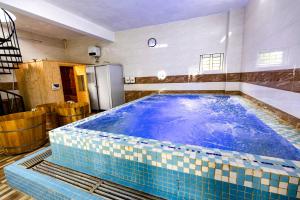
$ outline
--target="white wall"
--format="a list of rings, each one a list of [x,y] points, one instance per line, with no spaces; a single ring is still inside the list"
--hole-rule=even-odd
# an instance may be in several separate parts
[[[227,24],[226,12],[221,14],[213,15],[158,25],[139,28],[116,32],[116,41],[113,43],[104,42],[90,37],[83,37],[79,39],[69,41],[67,52],[69,59],[80,62],[92,63],[95,61],[87,55],[87,49],[89,45],[97,45],[102,47],[102,52],[101,63],[107,62],[120,63],[124,66],[124,76],[156,76],[158,71],[162,70],[166,71],[167,75],[181,75],[188,74],[189,70],[194,68],[198,69],[199,65],[199,58],[201,54],[210,53],[225,52],[225,43],[219,43],[226,32],[226,22]],[[229,72],[239,72],[241,67],[242,38],[243,36],[243,19],[244,9],[240,9],[231,11],[230,20],[230,30],[233,34],[230,38],[228,54],[228,60]],[[152,37],[156,38],[159,44],[168,44],[167,48],[149,48],[147,45],[147,40]]]
[[[205,53],[225,52],[225,43],[220,43],[221,38],[225,35],[226,29],[226,13],[220,14],[186,20],[118,32],[117,31],[115,43],[104,43],[96,39],[90,38],[83,38],[80,40],[70,41],[68,51],[69,59],[79,62],[94,62],[86,54],[87,46],[96,44],[103,47],[103,55],[101,59],[101,63],[108,62],[121,63],[124,67],[124,76],[156,76],[158,71],[162,70],[166,71],[167,75],[177,75],[188,74],[189,69],[198,68],[199,64],[199,55]],[[230,23],[229,30],[232,34],[229,41],[227,54],[228,64],[227,72],[244,72],[291,68],[295,66],[300,66],[300,36],[300,19],[298,16],[300,8],[300,1],[288,0],[283,1],[265,0],[251,0],[245,9],[240,9],[231,11],[230,16]],[[287,92],[280,90],[243,83],[236,82],[232,83],[212,83],[191,83],[169,84],[147,84],[125,85],[125,90],[224,90],[240,90],[262,101],[289,113],[296,116],[299,116],[300,109],[297,108],[296,102],[300,102],[299,93]],[[257,56],[259,52],[267,50],[281,50],[285,52],[285,63],[280,66],[268,66],[268,68],[256,67]],[[147,48],[147,40],[151,37],[155,37],[159,44],[168,44],[168,48]],[[284,106],[282,103],[282,94],[293,94],[288,96],[289,100],[285,102],[292,106]]]
[[[232,35],[230,37],[228,41],[227,58],[227,68],[226,72],[228,73],[232,73],[241,72],[242,64],[243,39],[244,29],[244,9],[240,9],[236,10],[232,10],[230,13],[229,26],[229,31]],[[239,91],[240,89],[240,82],[226,82],[224,88],[227,91]]]
[[[246,72],[266,70],[283,69],[288,69],[296,67],[300,68],[300,14],[300,1],[290,0],[251,0],[247,6],[245,12],[244,40],[243,57],[243,66],[242,71]],[[246,83],[242,83],[241,88],[242,92],[280,109],[297,117],[300,118],[300,94],[298,93],[269,88]],[[277,50],[284,51],[284,64],[277,66],[258,67],[256,63],[258,53],[267,50]]]
[[[154,84],[128,84],[124,86],[125,91],[154,91],[160,91],[169,90],[167,91],[174,90],[225,90],[225,84],[222,82],[211,82],[207,83],[203,82],[192,82],[190,83],[174,83]]]
[[[219,14],[210,16],[181,21],[159,25],[146,27],[119,32],[116,33],[116,42],[109,46],[110,51],[108,57],[109,55],[112,62],[119,62],[123,64],[125,76],[156,76],[158,71],[163,70],[165,71],[167,75],[177,75],[188,74],[188,70],[194,68],[198,69],[199,63],[199,55],[205,53],[211,53],[224,52],[225,45],[219,43],[220,39],[224,36],[226,28],[226,14]],[[147,40],[152,37],[156,38],[159,44],[166,44],[169,46],[165,48],[149,48],[147,45]]]
[[[158,71],[163,70],[169,75],[181,75],[188,74],[190,69],[198,69],[200,54],[221,52],[225,52],[225,43],[220,43],[221,38],[226,34],[227,13],[213,15],[169,23],[116,32],[114,44],[109,42],[90,37],[84,37],[68,41],[66,50],[62,40],[45,37],[26,32],[19,31],[20,43],[24,60],[39,59],[66,60],[84,63],[94,63],[94,59],[88,56],[87,49],[89,45],[97,45],[102,47],[102,56],[99,64],[110,62],[124,64],[124,76],[156,76]],[[227,72],[245,72],[300,67],[300,19],[299,15],[300,7],[300,1],[290,0],[251,0],[245,9],[231,10],[230,15],[229,31],[232,32],[228,45],[227,59],[228,63]],[[300,100],[300,94],[244,83],[220,83],[208,82],[203,83],[155,84],[146,84],[126,85],[124,90],[239,90],[271,105],[298,117],[300,116],[300,110],[297,104]],[[256,65],[258,52],[269,50],[282,50],[285,56],[284,64],[279,66],[268,66],[263,68]],[[167,48],[147,48],[147,40],[152,37],[156,37],[159,45],[167,44]],[[0,81],[10,81],[12,76],[0,76]]]
[[[169,23],[116,32],[114,43],[109,43],[97,40],[98,39],[84,37],[80,39],[69,41],[67,52],[70,60],[78,62],[92,63],[95,61],[87,55],[87,49],[89,45],[97,45],[102,47],[102,51],[101,64],[106,62],[117,63],[121,63],[124,67],[124,76],[134,76],[138,77],[149,76],[157,76],[158,71],[163,70],[169,75],[183,75],[188,74],[191,70],[199,68],[199,60],[201,54],[225,52],[225,42],[219,43],[226,33],[227,13],[213,15]],[[228,48],[228,72],[239,72],[241,69],[241,58],[242,46],[244,9],[232,10],[230,16],[230,32],[232,32]],[[126,86],[125,89],[131,89],[135,88],[153,90],[166,88],[166,84],[159,84],[150,86],[142,85],[138,87]],[[164,48],[149,48],[147,45],[147,40],[152,37],[156,38],[159,45],[164,44],[169,45]],[[214,83],[201,83],[207,86],[207,89],[217,90],[225,88],[225,83],[216,87]],[[189,83],[185,83],[171,88],[181,90],[186,88]],[[228,85],[228,89],[239,90],[239,83]]]
[[[179,75],[188,74],[190,69],[198,69],[199,65],[199,55],[209,53],[217,53],[225,51],[225,43],[219,43],[226,33],[227,13],[213,15],[158,25],[129,30],[116,33],[116,42],[109,46],[108,56],[110,61],[123,63],[125,76],[156,76],[159,70],[164,70],[167,75]],[[233,72],[241,67],[240,58],[242,44],[241,40],[242,36],[242,23],[240,23],[243,14],[243,8],[235,11],[231,14],[232,20],[230,29],[233,33],[231,37],[234,41],[229,45],[237,44],[236,52],[240,51],[235,57],[239,58],[236,60],[232,59],[228,59],[228,66],[234,66]],[[147,40],[152,37],[156,38],[159,44],[168,44],[167,48],[151,48],[147,47]],[[233,48],[230,48],[231,55],[234,54]]]
[[[245,12],[244,42],[243,61],[243,71],[247,72],[252,71],[256,71],[278,69],[292,68],[295,66],[300,68],[300,36],[300,1],[296,0],[251,0],[247,6]],[[279,66],[268,66],[263,68],[257,66],[257,55],[262,51],[271,51],[276,50],[284,51],[284,64]]]
[[[230,19],[229,30],[232,34],[229,39],[228,42],[228,48],[227,55],[228,65],[227,72],[230,73],[241,72],[242,64],[242,58],[243,44],[244,24],[244,7],[243,9],[233,10],[230,11]]]
[[[274,107],[292,115],[300,119],[300,94],[298,93],[288,91],[280,90],[272,88],[255,85],[246,83],[242,83],[241,88],[242,91],[247,94]]]

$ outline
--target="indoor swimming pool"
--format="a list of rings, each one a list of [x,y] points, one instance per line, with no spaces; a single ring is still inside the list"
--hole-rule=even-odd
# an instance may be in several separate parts
[[[46,164],[23,168],[24,164],[32,162],[29,157],[7,167],[5,173],[10,184],[29,194],[35,194],[33,189],[40,185],[42,193],[47,193],[51,196],[72,196],[81,199],[84,192],[75,187],[70,188],[66,191],[57,186],[63,183],[39,173],[46,166],[50,165],[65,167],[98,178],[166,199],[295,199],[300,197],[299,182],[300,173],[299,136],[298,130],[280,120],[270,112],[256,105],[248,99],[241,96],[222,95],[178,94],[148,96],[62,127],[53,130],[49,133],[51,145],[51,154],[44,158],[42,151],[32,155],[45,159]],[[24,186],[30,183],[33,187]],[[39,168],[38,174],[35,168]]]
[[[123,134],[131,136],[157,140],[162,141],[169,141],[176,144],[183,144],[196,145],[211,148],[216,148],[226,150],[235,151],[292,160],[300,160],[300,151],[261,120],[250,110],[246,106],[242,106],[243,99],[236,96],[206,95],[154,95],[137,102],[124,107],[92,120],[75,127],[79,128],[118,134]]]

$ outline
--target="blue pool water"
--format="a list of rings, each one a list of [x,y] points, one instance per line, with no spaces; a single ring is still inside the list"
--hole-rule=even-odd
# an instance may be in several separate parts
[[[179,144],[188,144],[220,149],[236,151],[260,155],[275,157],[292,160],[300,160],[300,151],[278,134],[253,114],[243,107],[236,98],[228,96],[204,95],[155,95],[109,113],[105,115],[77,126],[79,128],[108,132],[164,141],[169,141]]]

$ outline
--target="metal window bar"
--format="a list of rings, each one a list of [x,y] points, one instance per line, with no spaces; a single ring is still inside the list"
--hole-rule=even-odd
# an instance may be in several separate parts
[[[200,71],[222,71],[224,68],[224,53],[215,53],[213,54],[206,54],[200,55]]]

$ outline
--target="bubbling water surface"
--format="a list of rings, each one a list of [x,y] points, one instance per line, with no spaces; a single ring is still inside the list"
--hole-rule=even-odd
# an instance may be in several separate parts
[[[139,101],[77,126],[79,128],[108,132],[164,141],[169,141],[179,144],[188,144],[221,149],[274,157],[292,160],[300,160],[300,151],[285,139],[264,123],[257,117],[242,106],[234,97],[222,95],[154,95]]]

